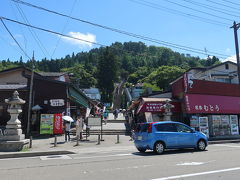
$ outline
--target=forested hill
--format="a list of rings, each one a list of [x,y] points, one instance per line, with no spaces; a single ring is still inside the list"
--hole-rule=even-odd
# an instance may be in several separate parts
[[[108,47],[102,47],[93,49],[88,52],[80,52],[76,54],[72,53],[72,55],[66,55],[64,58],[52,60],[44,59],[36,62],[35,66],[37,71],[57,72],[64,71],[74,74],[73,80],[77,80],[81,87],[86,87],[95,86],[99,87],[105,85],[109,88],[111,85],[110,92],[112,89],[112,84],[105,80],[110,78],[110,82],[116,82],[121,78],[128,79],[128,83],[134,84],[138,82],[143,82],[147,85],[158,90],[164,89],[170,81],[178,76],[183,72],[192,67],[205,67],[221,62],[216,58],[214,57],[207,60],[199,59],[201,58],[175,52],[168,48],[153,46],[147,46],[141,42],[129,42],[121,43],[117,42]],[[11,62],[8,60],[1,61],[0,65],[0,69],[4,69],[15,66],[22,65],[29,67],[31,67],[31,62],[23,63],[20,57],[20,61]]]

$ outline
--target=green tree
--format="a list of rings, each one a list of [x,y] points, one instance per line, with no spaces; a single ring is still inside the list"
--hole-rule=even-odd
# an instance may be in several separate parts
[[[111,49],[107,47],[103,52],[101,56],[100,57],[97,68],[98,71],[97,72],[98,86],[101,92],[102,101],[105,102],[111,102],[112,100],[113,95],[112,95],[114,88],[114,82],[118,81],[117,80],[118,74],[118,69],[119,65],[118,58],[113,54]]]
[[[148,76],[143,80],[146,80],[144,81],[153,85],[155,85],[162,89],[167,89],[169,87],[169,83],[174,80],[183,73],[185,72],[185,70],[179,67],[175,66],[161,66],[156,70],[154,71]]]

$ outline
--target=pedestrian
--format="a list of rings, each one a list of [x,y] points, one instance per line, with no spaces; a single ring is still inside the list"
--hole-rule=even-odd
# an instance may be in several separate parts
[[[82,116],[77,116],[76,125],[76,137],[78,138],[79,136],[80,140],[82,140],[83,123],[84,123]]]
[[[70,122],[68,121],[66,121],[64,126],[65,138],[65,142],[70,141],[70,130],[71,126],[70,128]]]
[[[88,120],[87,117],[85,121],[86,129],[86,136],[89,137],[90,135],[90,126],[88,124]]]
[[[118,113],[119,113],[118,109],[115,109],[113,112],[114,117],[115,121],[118,117]]]
[[[108,110],[105,110],[103,114],[103,117],[105,125],[107,124],[108,114],[109,116]]]

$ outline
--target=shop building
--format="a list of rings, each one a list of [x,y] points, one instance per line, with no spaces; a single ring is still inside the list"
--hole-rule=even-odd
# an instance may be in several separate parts
[[[175,107],[171,109],[172,113],[171,119],[174,121],[178,121],[183,122],[200,131],[205,133],[209,137],[213,139],[216,138],[228,138],[239,137],[240,100],[240,85],[238,85],[237,68],[237,64],[229,61],[207,68],[193,68],[189,70],[170,84],[171,86],[171,93],[163,93],[156,95],[151,95],[144,98],[140,98],[132,103],[129,109],[133,115],[132,121],[136,123],[147,121],[159,121],[164,120],[164,111],[162,108],[166,101],[166,97],[170,102]]]
[[[4,100],[10,97],[16,89],[19,93],[19,97],[26,100],[26,104],[24,104],[22,108],[23,110],[19,117],[22,123],[22,129],[25,134],[26,132],[27,124],[30,123],[30,131],[34,134],[38,135],[40,132],[40,122],[41,114],[58,114],[71,116],[74,119],[80,114],[84,115],[89,114],[92,104],[89,98],[85,94],[75,87],[70,83],[66,73],[34,73],[33,83],[32,100],[32,106],[30,111],[31,115],[30,116],[31,118],[29,123],[28,119],[29,95],[31,76],[31,70],[24,67],[17,67],[1,71],[0,74],[0,126],[4,127],[9,119],[10,118],[6,110],[7,108],[6,104]]]
[[[218,65],[207,68],[193,68],[188,71],[182,76],[178,78],[178,79],[171,83],[172,89],[172,97],[177,100],[181,101],[182,112],[183,116],[183,121],[193,127],[200,131],[204,132],[208,137],[213,138],[233,137],[239,135],[239,126],[240,104],[240,85],[236,84],[238,82],[237,73],[237,64],[228,61]]]

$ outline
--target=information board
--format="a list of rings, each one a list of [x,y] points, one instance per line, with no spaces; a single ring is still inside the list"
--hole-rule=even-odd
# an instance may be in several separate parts
[[[101,117],[88,117],[88,126],[101,126],[101,121],[102,123]]]
[[[54,117],[54,114],[41,114],[40,127],[40,134],[53,134]]]

